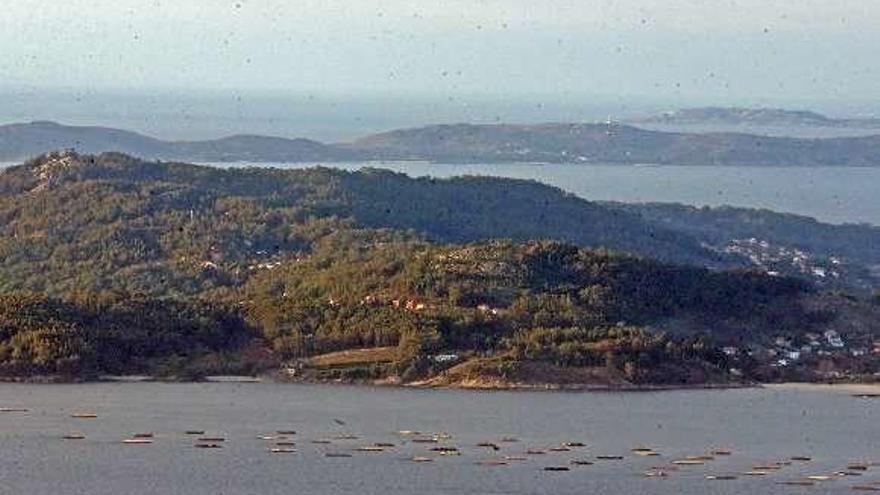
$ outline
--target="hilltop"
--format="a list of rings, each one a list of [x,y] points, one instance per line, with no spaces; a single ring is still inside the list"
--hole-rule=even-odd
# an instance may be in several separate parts
[[[308,139],[243,135],[203,141],[163,141],[127,131],[100,127],[76,127],[47,122],[0,126],[0,160],[9,161],[23,160],[57,149],[72,149],[82,153],[121,152],[149,159],[212,162],[317,162],[392,160],[418,160],[436,162],[594,163],[633,164],[648,163],[689,165],[842,166],[877,166],[880,162],[880,136],[813,139],[762,136],[736,133],[707,133],[661,132],[618,124],[553,123],[530,125],[501,124],[487,125],[462,124],[429,126],[398,130],[366,136],[349,143],[322,143]]]

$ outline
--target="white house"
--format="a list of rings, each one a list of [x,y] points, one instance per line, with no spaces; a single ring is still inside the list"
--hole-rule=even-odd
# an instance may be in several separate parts
[[[841,348],[845,347],[845,344],[838,332],[834,330],[829,330],[824,333],[824,335],[827,343],[831,346],[835,348]]]

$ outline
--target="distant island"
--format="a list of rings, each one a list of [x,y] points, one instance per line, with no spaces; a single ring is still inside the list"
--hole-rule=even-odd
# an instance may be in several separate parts
[[[203,141],[164,141],[132,132],[112,128],[67,126],[51,122],[33,122],[0,126],[0,161],[21,161],[52,150],[69,149],[83,153],[122,152],[149,159],[200,162],[334,162],[357,161],[426,161],[440,163],[514,163],[732,165],[765,166],[880,166],[880,134],[871,136],[815,139],[765,136],[737,133],[660,132],[617,123],[556,123],[525,125],[505,124],[480,125],[468,124],[437,125],[392,131],[363,137],[348,143],[323,143],[308,139],[242,135]],[[679,115],[669,119],[685,119]]]
[[[711,107],[698,107],[667,111],[655,116],[629,120],[628,122],[637,123],[675,124],[686,125],[715,124],[740,125],[779,126],[829,127],[848,128],[873,129],[880,129],[880,118],[848,118],[844,119],[832,118],[816,112],[805,110],[791,110],[776,108]]]
[[[291,380],[492,388],[639,388],[743,385],[780,380],[876,380],[880,369],[880,299],[877,295],[880,229],[866,226],[832,226],[802,217],[755,210],[590,202],[536,182],[497,178],[417,179],[375,168],[352,172],[322,168],[298,170],[218,168],[144,160],[116,153],[93,155],[57,151],[0,171],[0,379],[94,380],[109,375],[149,375],[164,379],[195,380],[208,375],[256,374]]]

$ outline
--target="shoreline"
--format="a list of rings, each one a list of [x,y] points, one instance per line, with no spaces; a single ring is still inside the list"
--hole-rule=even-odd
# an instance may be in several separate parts
[[[619,384],[613,385],[603,384],[508,383],[462,384],[435,385],[422,381],[404,383],[391,379],[356,381],[297,379],[280,379],[273,375],[247,376],[210,376],[195,380],[170,377],[157,377],[145,375],[117,375],[92,378],[41,375],[33,376],[0,377],[0,384],[7,383],[38,385],[65,385],[111,383],[129,384],[144,383],[162,383],[171,384],[194,383],[261,383],[303,385],[351,386],[374,388],[392,388],[418,390],[453,390],[483,392],[630,392],[630,393],[693,390],[724,390],[754,388],[760,388],[764,385],[757,383],[714,383],[692,384]]]
[[[237,376],[227,375],[209,376],[194,380],[171,377],[159,377],[144,375],[112,375],[90,378],[43,375],[35,376],[0,376],[0,384],[53,385],[116,383],[122,384],[153,383],[178,384],[189,383],[232,383],[236,384],[259,383],[301,385],[351,386],[374,388],[393,388],[419,390],[494,392],[581,392],[610,393],[623,392],[630,393],[676,391],[763,389],[770,390],[845,393],[852,395],[880,395],[880,383],[857,383],[853,382],[827,383],[822,382],[738,383],[666,384],[590,384],[520,383],[476,382],[438,385],[423,381],[404,383],[391,379],[356,381],[297,379],[283,379],[271,374],[255,376]]]
[[[800,391],[823,392],[846,393],[853,395],[868,394],[880,394],[880,383],[831,383],[809,382],[785,382],[779,383],[764,384],[763,387],[772,390],[795,390]]]

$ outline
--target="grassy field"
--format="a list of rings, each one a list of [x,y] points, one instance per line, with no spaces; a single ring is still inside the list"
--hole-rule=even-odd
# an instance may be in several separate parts
[[[356,349],[334,352],[311,357],[307,362],[308,366],[319,368],[342,367],[363,365],[377,363],[385,363],[392,362],[395,357],[396,347],[379,347],[375,348]]]

